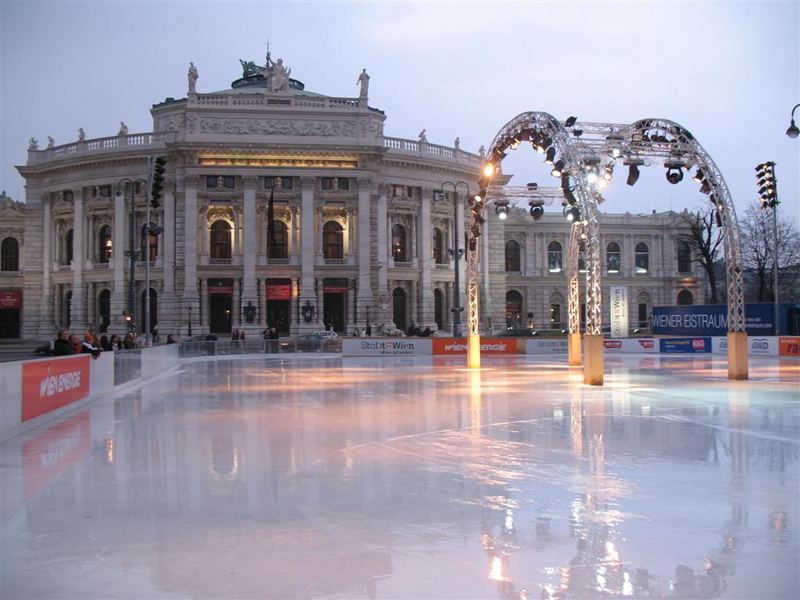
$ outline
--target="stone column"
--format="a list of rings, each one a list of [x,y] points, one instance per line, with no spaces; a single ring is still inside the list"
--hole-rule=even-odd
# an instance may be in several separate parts
[[[302,307],[301,311],[301,321],[299,329],[301,333],[320,329],[321,313],[322,307],[317,301],[314,284],[315,252],[315,232],[314,228],[315,218],[314,193],[315,178],[304,177],[300,179],[302,188],[301,197],[300,231],[301,235],[301,307],[309,303],[313,308],[313,315],[309,323],[302,316]]]
[[[125,263],[126,259],[125,254],[128,247],[127,240],[127,212],[125,198],[125,186],[120,186],[114,199],[114,210],[112,234],[112,255],[114,283],[111,298],[111,319],[109,331],[118,334],[124,333],[126,328],[123,312],[127,310],[126,297]]]
[[[174,189],[175,183],[174,179],[168,178],[162,200],[163,210],[163,232],[161,238],[162,257],[163,289],[159,296],[158,303],[158,329],[162,339],[166,341],[166,335],[179,331],[177,320],[175,294],[175,242],[176,238],[175,225],[175,196]]]
[[[385,190],[381,190],[377,204],[377,251],[378,275],[378,301],[380,305],[374,313],[377,326],[384,323],[386,327],[394,327],[393,320],[393,314],[391,310],[391,296],[388,284],[388,273],[389,261],[388,218],[387,199]]]
[[[73,277],[73,291],[71,305],[71,330],[83,332],[86,328],[86,314],[85,295],[83,287],[83,273],[85,242],[85,220],[83,206],[83,191],[80,187],[72,189],[74,205],[73,240],[73,259],[72,263]]]
[[[198,222],[197,199],[197,189],[199,178],[195,176],[185,176],[184,181],[184,283],[182,309],[183,309],[181,330],[184,335],[188,333],[184,329],[188,323],[189,315],[189,307],[191,307],[191,317],[198,327],[193,327],[193,333],[200,333],[200,312],[197,276],[197,244]]]
[[[357,299],[358,315],[353,327],[366,327],[366,312],[370,308],[370,320],[372,320],[375,308],[372,304],[373,300],[371,273],[372,258],[371,253],[371,231],[370,180],[366,178],[358,178],[358,209],[357,222],[358,244],[358,286]]]
[[[431,206],[433,189],[423,189],[419,217],[417,221],[418,227],[418,242],[417,246],[420,250],[419,261],[420,265],[419,294],[419,305],[418,309],[419,327],[423,329],[429,326],[433,331],[437,328],[434,318],[434,300],[431,282],[431,268],[433,263],[432,246],[432,227]]]
[[[257,320],[247,324],[243,312],[249,301],[254,308],[258,305],[258,292],[256,284],[256,252],[257,248],[256,235],[257,220],[256,211],[256,186],[258,182],[258,178],[254,176],[245,176],[244,181],[243,247],[243,281],[241,289],[241,304],[240,325],[248,335],[254,335],[260,333],[259,325]]]
[[[41,194],[41,200],[43,215],[43,225],[42,248],[43,255],[42,272],[42,301],[41,305],[44,313],[40,316],[39,325],[39,335],[49,338],[53,335],[52,326],[52,322],[56,322],[56,316],[54,312],[51,319],[46,318],[51,312],[53,307],[52,302],[52,292],[51,279],[50,275],[53,263],[51,241],[55,238],[53,230],[53,224],[51,210],[50,192]]]

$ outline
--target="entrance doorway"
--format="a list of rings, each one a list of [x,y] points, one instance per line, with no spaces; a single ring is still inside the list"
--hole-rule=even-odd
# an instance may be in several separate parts
[[[438,329],[442,331],[444,323],[444,314],[443,307],[444,303],[443,298],[443,294],[441,290],[437,288],[438,289],[434,289],[434,319]]]
[[[291,283],[291,279],[269,279],[265,281],[266,289],[266,324],[270,327],[276,327],[277,331],[282,334],[288,334],[290,330],[290,324],[291,320],[290,315]]]
[[[209,329],[210,333],[230,333],[232,329],[233,303],[233,279],[208,279],[209,315]]]
[[[100,292],[98,300],[98,313],[100,318],[99,321],[100,332],[103,333],[107,332],[110,324],[110,306],[111,294],[108,289],[105,289]]]
[[[344,293],[326,293],[323,295],[324,313],[324,323],[327,330],[331,328],[337,332],[344,332],[344,318],[345,308]]]
[[[398,287],[393,290],[393,320],[397,328],[405,332],[408,327],[406,317],[406,291]]]

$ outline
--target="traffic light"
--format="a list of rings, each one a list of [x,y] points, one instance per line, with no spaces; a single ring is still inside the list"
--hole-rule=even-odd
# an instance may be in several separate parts
[[[163,157],[157,157],[154,162],[151,186],[151,207],[155,209],[159,208],[163,189],[164,187],[164,176],[167,159]]]
[[[761,208],[775,207],[778,202],[777,197],[777,189],[774,169],[775,163],[771,161],[756,166],[756,177],[759,196],[759,200]]]

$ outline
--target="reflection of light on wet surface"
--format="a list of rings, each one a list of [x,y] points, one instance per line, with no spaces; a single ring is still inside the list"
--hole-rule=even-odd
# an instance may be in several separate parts
[[[9,501],[0,506],[0,597],[126,596],[153,597],[312,597],[316,596],[562,598],[612,595],[661,597],[690,590],[720,590],[737,597],[792,597],[798,592],[798,460],[800,363],[751,359],[750,382],[728,382],[725,358],[612,357],[605,387],[583,386],[581,372],[551,359],[524,356],[486,359],[481,370],[467,370],[462,363],[393,359],[253,359],[187,363],[177,376],[91,405],[91,441],[27,499],[16,495],[24,450],[19,440],[4,444],[0,483]]]

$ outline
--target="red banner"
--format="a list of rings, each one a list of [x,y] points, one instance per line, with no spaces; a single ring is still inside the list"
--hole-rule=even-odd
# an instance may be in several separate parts
[[[467,342],[466,338],[432,338],[432,354],[439,355],[467,354]],[[517,351],[517,342],[515,338],[481,338],[481,354],[515,354]]]
[[[0,291],[0,309],[22,309],[22,292],[18,291]]]
[[[91,428],[89,411],[86,410],[40,433],[35,437],[22,444],[23,465],[24,497],[28,500],[53,483],[70,467],[89,455],[91,448]]]
[[[208,286],[208,294],[233,294],[233,285],[229,286]]]
[[[22,393],[22,422],[26,421],[87,397],[90,390],[90,373],[89,354],[84,354],[76,357],[28,362],[23,364]]]
[[[284,285],[271,285],[267,286],[266,291],[266,300],[291,300],[291,286],[288,284]]]
[[[800,356],[800,338],[796,337],[779,337],[779,356]]]

